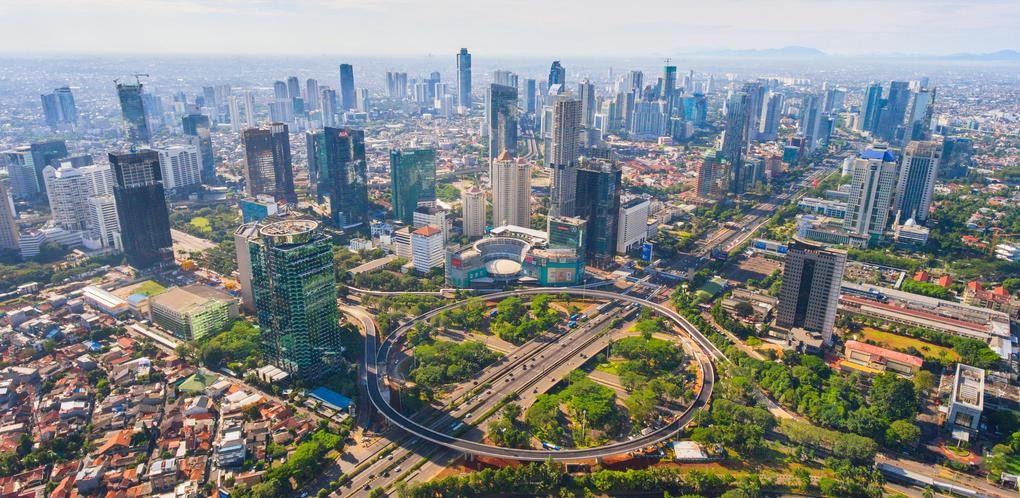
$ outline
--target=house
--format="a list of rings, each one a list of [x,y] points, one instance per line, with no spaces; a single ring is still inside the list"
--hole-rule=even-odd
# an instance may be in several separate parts
[[[923,364],[923,360],[919,357],[869,344],[852,340],[845,343],[844,358],[840,363],[841,370],[843,369],[871,374],[890,372],[907,377],[911,377],[919,371]]]

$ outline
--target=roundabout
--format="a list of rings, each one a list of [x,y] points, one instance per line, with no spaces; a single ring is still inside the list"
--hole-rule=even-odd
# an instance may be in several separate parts
[[[496,300],[514,296],[527,296],[539,294],[564,294],[607,301],[607,310],[613,306],[646,307],[655,311],[675,324],[683,331],[681,338],[692,349],[690,353],[699,369],[702,381],[693,401],[675,417],[663,426],[645,431],[629,440],[619,441],[596,447],[575,449],[517,449],[490,445],[462,438],[460,430],[468,424],[472,415],[468,407],[456,408],[425,424],[403,414],[388,403],[380,385],[388,377],[391,353],[398,349],[416,322],[428,320],[442,312],[462,306],[466,301],[449,304],[419,316],[393,332],[379,345],[374,335],[366,338],[366,366],[367,392],[372,403],[390,422],[417,437],[470,455],[525,461],[585,461],[635,452],[673,437],[690,422],[699,410],[709,405],[715,380],[715,372],[712,361],[725,359],[721,352],[693,326],[672,309],[643,299],[611,292],[572,288],[532,288],[485,295],[486,300]],[[529,379],[522,374],[528,369],[528,356],[516,359],[516,355],[500,365],[499,377],[506,383],[491,388],[484,395],[476,392],[475,398],[481,398],[483,407],[504,393],[506,397],[514,397],[530,389],[539,390],[539,383],[547,381],[544,373]],[[589,338],[577,341],[568,334],[550,344],[539,345],[551,356],[540,368],[553,369],[575,359],[572,355],[598,340],[600,334],[596,333]],[[558,343],[566,354],[554,359],[560,350],[553,345]],[[521,367],[519,379],[514,377],[517,367]],[[535,370],[535,358],[531,357],[532,372]],[[591,322],[598,325],[600,317],[594,317]],[[553,376],[548,382],[559,382]]]

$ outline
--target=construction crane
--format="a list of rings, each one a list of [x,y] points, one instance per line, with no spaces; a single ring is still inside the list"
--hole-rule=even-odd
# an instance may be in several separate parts
[[[991,238],[989,243],[988,254],[990,256],[994,254],[996,246],[997,246],[999,239],[1004,237],[1007,238],[1020,236],[1020,233],[1002,233],[1002,231],[993,229]]]
[[[136,79],[136,83],[137,85],[141,85],[140,77],[149,77],[149,74],[143,73],[134,73],[133,75]],[[121,78],[116,78],[112,81],[116,84],[114,85],[119,85],[120,79]]]

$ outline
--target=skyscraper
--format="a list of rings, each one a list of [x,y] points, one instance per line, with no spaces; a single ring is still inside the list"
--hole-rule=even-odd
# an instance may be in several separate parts
[[[894,212],[902,223],[912,218],[917,223],[923,225],[927,220],[931,204],[942,151],[938,143],[931,141],[912,141],[905,148],[897,184]]]
[[[604,266],[611,263],[616,251],[618,230],[617,226],[619,213],[622,178],[622,169],[614,161],[600,159],[580,158],[578,165],[576,183],[576,196],[575,215],[587,221],[588,233],[586,248],[586,260],[597,266]]]
[[[758,130],[758,139],[764,141],[775,140],[778,136],[779,125],[782,114],[782,110],[784,99],[783,93],[770,93],[767,98],[767,102],[762,109],[761,121]]]
[[[59,167],[58,159],[66,158],[69,154],[64,140],[50,140],[50,141],[31,143],[30,148],[32,163],[35,169],[36,179],[39,191],[45,192],[45,183],[43,177],[43,169],[51,165]]]
[[[524,108],[528,114],[535,114],[537,110],[536,103],[536,91],[537,93],[536,79],[525,79],[524,92],[525,92],[524,99],[525,103]]]
[[[955,137],[945,137],[943,140],[943,148],[939,165],[939,170],[938,177],[946,179],[960,178],[967,175],[972,161],[971,157],[973,153],[973,143],[969,138]]]
[[[492,199],[493,207],[493,226],[513,225],[526,227],[530,227],[530,205],[531,177],[529,164],[524,161],[517,161],[507,151],[503,151],[492,163],[491,170]]]
[[[158,155],[154,150],[143,150],[138,152],[118,153],[109,153],[109,159],[116,181],[114,192],[121,234],[122,247],[129,263],[136,268],[144,268],[173,262],[173,254],[168,211],[163,187]]]
[[[320,95],[319,86],[316,79],[308,78],[306,81],[306,89],[305,93],[306,97],[305,102],[306,110],[313,111],[320,109]]]
[[[210,128],[210,121],[208,116],[200,114],[189,114],[182,117],[182,123],[184,134],[188,136],[193,137],[198,147],[201,157],[201,177],[202,183],[209,185],[215,184],[217,180],[215,169],[214,156]]]
[[[30,146],[20,146],[14,149],[0,153],[0,159],[8,174],[9,188],[10,193],[14,199],[25,200],[36,198],[44,187],[40,182],[41,175],[37,176]]]
[[[592,126],[596,109],[595,89],[595,85],[586,79],[578,84],[578,93],[581,105],[582,126],[587,128]]]
[[[143,98],[143,87],[142,83],[130,84],[117,83],[116,87],[123,117],[126,137],[129,142],[135,144],[147,144],[152,139]]]
[[[2,179],[0,179],[0,250],[16,251],[19,250],[19,232],[14,219],[14,214],[11,208],[11,204],[8,197],[7,187]]]
[[[297,204],[297,199],[294,187],[288,125],[281,123],[272,123],[267,127],[246,129],[242,133],[242,139],[245,149],[246,166],[245,171],[246,191],[249,196],[256,196],[260,194],[271,195],[278,201],[284,201],[289,204]]]
[[[430,206],[436,203],[436,176],[435,149],[419,148],[417,149],[394,149],[390,151],[391,200],[394,218],[409,224],[413,223],[414,211],[420,206]]]
[[[351,64],[341,64],[339,67],[339,76],[341,104],[341,109],[345,111],[357,109],[357,107],[353,68]]]
[[[924,88],[914,93],[910,108],[910,113],[906,123],[905,134],[904,140],[930,140],[931,136],[931,122],[933,114],[936,92],[935,88],[928,89]]]
[[[462,207],[463,235],[469,238],[480,237],[485,233],[486,215],[485,195],[483,191],[475,186],[463,191]]]
[[[549,151],[549,164],[552,169],[553,176],[550,194],[550,214],[557,216],[574,216],[575,212],[578,152],[579,148],[578,142],[581,124],[581,102],[567,97],[557,97],[553,104],[552,115],[552,126]]]
[[[874,237],[880,237],[887,226],[889,213],[897,179],[897,158],[887,149],[868,149],[863,152],[860,157],[854,161],[846,214],[843,227],[854,233],[862,235],[870,234]]]
[[[68,163],[64,163],[58,168],[47,166],[43,171],[44,182],[53,222],[60,227],[70,231],[84,231],[87,225],[86,208],[87,201],[91,194],[88,180],[81,171],[73,167]]]
[[[730,163],[730,179],[728,183],[731,191],[736,194],[743,194],[749,186],[743,168],[743,158],[747,145],[747,138],[745,134],[747,130],[746,124],[749,102],[748,95],[742,91],[733,94],[727,102],[726,109],[726,128],[723,138],[721,151],[723,158]]]
[[[294,99],[301,99],[300,83],[299,79],[295,76],[290,76],[287,80],[287,86],[288,94],[289,98]]]
[[[560,61],[557,60],[552,62],[550,69],[549,77],[547,81],[547,89],[552,87],[555,85],[565,85],[566,81],[566,75],[565,68],[561,65]]]
[[[808,151],[812,151],[819,145],[819,138],[822,133],[822,123],[823,119],[822,104],[818,95],[806,95],[802,100],[799,128],[799,132],[803,136],[805,145]]]
[[[369,210],[367,168],[364,134],[362,130],[326,127],[321,132],[316,134],[314,144],[310,147],[316,166],[317,195],[329,197],[331,219],[340,227],[350,227],[367,224]]]
[[[458,98],[457,105],[460,113],[466,113],[470,111],[472,103],[471,97],[472,93],[471,55],[466,48],[461,48],[456,57],[457,79]]]
[[[338,98],[335,90],[327,87],[322,87],[321,92],[321,113],[323,126],[336,126],[337,122],[336,117],[338,113]]]
[[[193,145],[174,146],[155,149],[159,157],[164,191],[170,194],[178,196],[199,189],[202,183],[202,161],[197,147]]]
[[[274,82],[274,96],[276,100],[285,100],[289,98],[289,93],[287,85],[284,81],[278,80]]]
[[[60,111],[61,118],[64,123],[75,125],[77,124],[78,115],[74,98],[71,89],[67,86],[54,89],[54,95],[56,96],[58,107]]]
[[[822,245],[795,238],[788,246],[777,307],[777,326],[788,329],[801,328],[810,333],[819,334],[825,344],[831,343],[832,333],[847,255],[845,251],[827,248]]]
[[[255,127],[256,121],[256,116],[254,94],[250,91],[246,91],[244,95],[245,109],[245,124],[249,127]]]
[[[901,137],[901,133],[910,97],[909,83],[901,81],[894,81],[890,84],[888,96],[885,100],[885,104],[879,112],[878,121],[876,132],[878,136],[887,141],[896,141]]]
[[[321,233],[317,222],[298,219],[287,219],[259,225],[247,242],[251,268],[251,288],[265,356],[270,363],[303,380],[312,380],[320,378],[332,370],[341,356],[339,318],[336,303],[336,283],[330,239]]]
[[[728,177],[727,166],[728,164],[719,151],[710,151],[705,153],[697,171],[697,192],[698,196],[704,199],[718,199],[724,197],[728,189]]]
[[[866,88],[861,107],[861,114],[859,122],[859,129],[862,131],[873,132],[876,130],[879,119],[883,90],[881,84],[876,82],[870,82]]]
[[[516,155],[518,131],[518,117],[517,92],[516,88],[491,83],[486,94],[486,113],[488,126],[489,144],[489,157],[490,161],[504,151],[508,151],[512,155]]]
[[[97,241],[103,248],[116,248],[120,243],[120,225],[115,198],[112,194],[87,198],[87,223],[88,229],[87,238],[92,241]]]
[[[55,128],[62,122],[62,118],[56,95],[51,93],[52,94],[44,94],[40,95],[44,117],[46,124],[51,128]]]

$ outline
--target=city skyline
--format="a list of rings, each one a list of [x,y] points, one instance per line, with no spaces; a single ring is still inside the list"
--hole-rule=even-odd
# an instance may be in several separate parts
[[[608,4],[598,5],[570,0],[561,9],[547,10],[536,0],[460,4],[446,0],[424,4],[393,0],[362,3],[345,0],[258,1],[144,0],[129,2],[118,0],[44,0],[30,4],[0,5],[0,12],[8,21],[9,29],[0,35],[5,54],[53,53],[70,54],[158,53],[163,54],[352,54],[383,55],[444,54],[466,45],[474,52],[502,56],[545,53],[556,47],[565,55],[596,54],[614,56],[641,54],[680,55],[699,51],[769,49],[792,46],[811,47],[832,55],[982,53],[1017,48],[1013,29],[1020,21],[1020,4],[1003,0],[967,2],[961,0],[839,1],[775,0],[768,2],[724,0],[706,8],[700,3],[659,1],[643,6],[644,15],[612,17],[618,37],[591,37],[589,27],[606,21]],[[477,23],[493,10],[502,11],[505,23]],[[188,36],[179,35],[182,22],[193,28]],[[421,19],[435,19],[448,27],[440,29]],[[140,21],[155,15],[164,20],[155,24]],[[335,36],[335,27],[342,21],[344,36]],[[403,36],[380,37],[380,32],[399,33]]]

